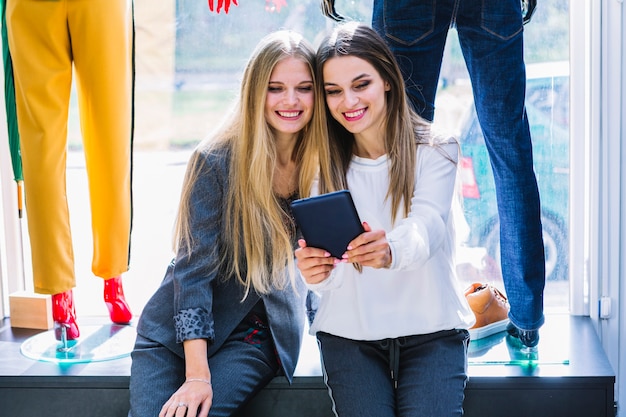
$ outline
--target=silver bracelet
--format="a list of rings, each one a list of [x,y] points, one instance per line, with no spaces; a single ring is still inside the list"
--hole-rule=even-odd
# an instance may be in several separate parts
[[[207,384],[210,386],[212,385],[210,380],[198,378],[189,378],[185,380],[185,383],[190,382],[202,382]]]

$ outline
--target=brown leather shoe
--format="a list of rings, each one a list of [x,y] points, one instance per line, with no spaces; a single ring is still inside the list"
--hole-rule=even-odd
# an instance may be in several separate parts
[[[476,318],[476,322],[474,326],[469,329],[470,339],[474,340],[484,338],[493,334],[506,330],[506,327],[509,322],[508,316],[509,308],[508,300],[497,288],[490,284],[474,283],[465,290],[466,298]]]

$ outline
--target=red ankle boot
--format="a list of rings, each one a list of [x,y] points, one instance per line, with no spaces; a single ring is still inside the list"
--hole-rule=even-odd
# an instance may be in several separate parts
[[[73,301],[73,294],[72,289],[64,292],[52,295],[52,309],[54,324],[55,338],[60,341],[62,340],[63,329],[65,329],[65,336],[67,340],[74,340],[78,338],[80,334],[76,319],[75,309]]]
[[[110,315],[111,321],[117,324],[128,324],[132,318],[132,314],[125,298],[122,286],[122,281],[120,276],[104,280],[104,300]]]

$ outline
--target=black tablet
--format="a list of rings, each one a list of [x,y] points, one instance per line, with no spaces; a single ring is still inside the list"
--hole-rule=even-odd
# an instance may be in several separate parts
[[[343,190],[317,196],[296,200],[291,203],[292,212],[306,242],[307,246],[325,249],[333,256],[339,258],[345,253],[348,243],[364,231],[349,190]]]

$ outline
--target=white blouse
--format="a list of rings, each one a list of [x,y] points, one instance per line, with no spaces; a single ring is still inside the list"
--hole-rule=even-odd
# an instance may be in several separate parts
[[[455,186],[459,148],[455,141],[438,146],[419,145],[417,150],[416,181],[409,216],[404,219],[401,206],[397,214],[395,228],[391,221],[391,203],[385,199],[389,183],[387,154],[375,160],[353,156],[347,175],[347,182],[361,220],[367,222],[373,230],[384,228],[391,248],[392,263],[389,269],[376,269],[366,266],[360,274],[351,264],[341,263],[335,267],[327,280],[307,287],[321,295],[319,307],[309,333],[314,334],[319,331],[355,340],[375,340],[430,333],[442,330],[471,327],[475,319],[456,277],[454,261],[454,230],[451,206],[456,191]]]

